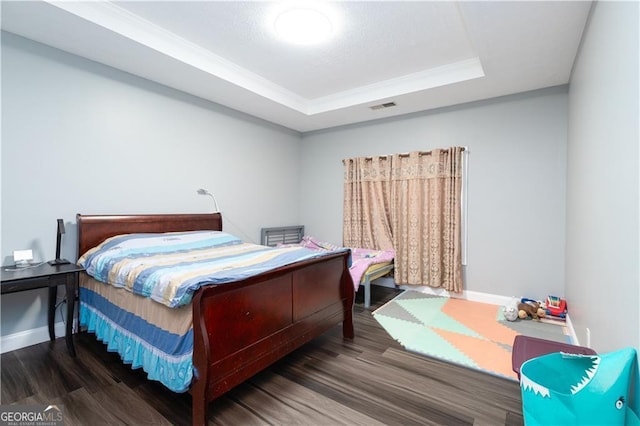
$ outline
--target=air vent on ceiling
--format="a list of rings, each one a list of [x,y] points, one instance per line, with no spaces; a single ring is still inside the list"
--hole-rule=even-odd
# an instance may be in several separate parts
[[[396,104],[395,102],[386,102],[388,103],[383,103],[378,105],[370,106],[370,109],[375,110],[376,110],[393,107],[397,105]]]

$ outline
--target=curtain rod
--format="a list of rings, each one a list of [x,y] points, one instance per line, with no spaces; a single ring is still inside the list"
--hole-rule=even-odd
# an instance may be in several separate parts
[[[363,158],[367,161],[373,160],[375,158],[386,158],[391,157],[395,154],[389,154],[387,155],[381,155],[373,157],[365,157]],[[419,151],[418,153],[420,156],[425,155],[431,155],[433,150],[429,151]],[[411,153],[402,153],[400,154],[396,154],[402,157],[409,157]],[[462,152],[466,151],[468,147],[460,147]],[[349,161],[353,161],[353,159],[343,159],[342,161],[343,163],[348,160]],[[445,149],[441,149],[445,151],[447,150]]]

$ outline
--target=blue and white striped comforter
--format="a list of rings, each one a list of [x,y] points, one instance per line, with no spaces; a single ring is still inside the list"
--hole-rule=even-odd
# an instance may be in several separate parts
[[[325,256],[330,253],[320,252],[301,247],[274,248],[243,242],[235,236],[219,231],[194,231],[159,234],[129,234],[112,237],[85,253],[78,261],[88,274],[100,281],[125,288],[134,293],[148,297],[169,307],[176,307],[187,304],[191,301],[194,292],[203,285],[218,284],[236,281],[303,260]]]

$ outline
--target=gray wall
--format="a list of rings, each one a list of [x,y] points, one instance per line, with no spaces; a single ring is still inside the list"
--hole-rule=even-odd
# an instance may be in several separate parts
[[[33,249],[37,261],[55,258],[56,218],[63,218],[68,226],[61,253],[68,259],[76,260],[75,214],[155,213],[209,212],[213,210],[212,198],[195,194],[197,188],[204,187],[213,192],[223,213],[224,229],[259,243],[260,227],[298,223],[299,134],[113,69],[3,32],[2,37],[2,264],[11,264],[13,249]],[[5,335],[46,325],[46,291],[32,291],[2,297],[1,335]]]
[[[601,352],[613,350],[626,346],[638,347],[640,342],[639,243],[639,175],[638,146],[639,142],[638,73],[638,23],[639,11],[637,2],[597,2],[594,7],[573,72],[569,93],[569,108],[568,135],[566,291],[573,323],[581,343],[587,342],[587,327],[590,331],[592,347]]]
[[[468,205],[469,228],[466,290],[507,296],[543,298],[550,294],[564,294],[564,243],[567,95],[565,86],[463,105],[430,112],[303,135],[301,189],[301,218],[306,227],[305,231],[319,238],[337,242],[342,241],[342,158],[397,153],[458,145],[468,147],[470,151]]]

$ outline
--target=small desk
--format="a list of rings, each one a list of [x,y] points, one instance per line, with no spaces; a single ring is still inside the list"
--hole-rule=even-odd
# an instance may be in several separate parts
[[[60,265],[51,265],[44,263],[38,266],[13,270],[6,266],[2,267],[0,289],[3,294],[48,287],[48,324],[50,339],[55,341],[54,319],[58,285],[64,285],[66,289],[67,305],[67,311],[66,332],[65,336],[67,348],[71,356],[76,357],[73,341],[72,330],[74,314],[75,298],[78,289],[79,275],[83,268],[72,263]]]

